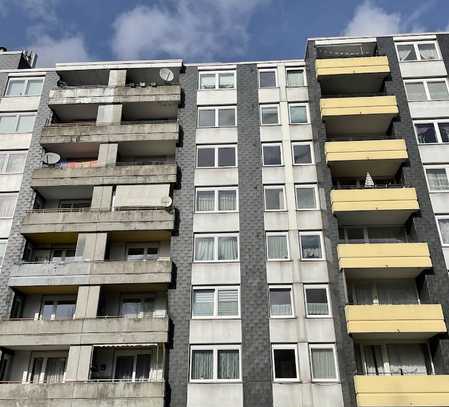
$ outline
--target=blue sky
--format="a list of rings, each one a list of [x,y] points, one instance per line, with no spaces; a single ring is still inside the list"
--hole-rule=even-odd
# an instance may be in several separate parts
[[[449,30],[449,0],[364,0],[360,1],[344,0],[340,2],[333,0],[0,0],[0,44],[10,49],[35,49],[40,56],[38,66],[51,66],[56,62],[69,62],[89,60],[146,59],[181,58],[188,62],[255,60],[298,58],[303,57],[306,38],[316,36],[389,34],[400,32],[437,31]]]

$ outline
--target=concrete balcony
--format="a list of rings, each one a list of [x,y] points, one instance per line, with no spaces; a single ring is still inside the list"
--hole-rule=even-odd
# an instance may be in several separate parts
[[[115,318],[106,318],[79,319],[67,320],[20,320],[0,321],[0,346],[11,347],[75,345],[104,344],[139,343],[146,344],[150,342],[161,343],[167,342],[168,334],[168,318]]]
[[[108,232],[121,231],[165,231],[174,229],[174,214],[165,210],[151,209],[136,209],[134,210],[106,211],[86,210],[65,212],[58,210],[54,211],[50,210],[33,210],[28,212],[25,216],[22,222],[21,233],[25,235],[56,233]]]
[[[124,405],[136,407],[164,407],[164,392],[165,386],[164,382],[117,382],[113,383],[103,382],[68,382],[64,383],[44,384],[0,383],[0,406],[5,407],[15,407],[19,405],[23,407],[49,406],[63,406],[104,407],[114,407],[120,405]]]
[[[444,319],[441,305],[437,304],[408,304],[406,305],[346,305],[345,310],[348,333],[358,339],[427,339],[433,336],[447,331]]]
[[[392,119],[399,114],[396,98],[395,96],[371,96],[369,97],[349,97],[329,98],[321,99],[320,104],[322,119],[325,121],[327,134],[332,136],[345,135],[358,135],[362,134],[367,135],[373,134],[377,135],[386,133],[391,123]]]
[[[337,248],[339,264],[340,269],[344,269],[348,278],[404,278],[415,277],[423,270],[432,267],[432,263],[429,250],[427,243],[368,243],[364,244],[338,244]]]
[[[354,380],[357,403],[357,407],[382,407],[386,406],[397,407],[404,407],[408,406],[421,407],[444,407],[449,405],[449,375],[423,375],[421,376],[355,376]]]
[[[167,284],[171,282],[172,263],[170,259],[162,258],[154,261],[149,260],[143,261],[79,261],[69,262],[25,263],[16,265],[12,267],[9,280],[9,287],[58,286],[65,286],[125,284]]]
[[[400,188],[381,188],[347,189],[331,190],[331,198],[332,212],[339,220],[341,225],[353,225],[360,224],[367,225],[374,224],[397,225],[403,225],[412,214],[419,210],[419,206],[415,188]]]
[[[41,168],[34,171],[32,177],[32,188],[43,188],[65,186],[86,186],[135,184],[170,183],[176,182],[176,177],[177,171],[176,164],[155,164],[151,165],[125,165],[106,167],[74,168]]]
[[[377,177],[392,178],[396,174],[400,167],[408,158],[407,148],[404,140],[379,140],[326,142],[325,146],[326,162],[331,169],[333,177],[364,177],[368,171],[372,176]]]

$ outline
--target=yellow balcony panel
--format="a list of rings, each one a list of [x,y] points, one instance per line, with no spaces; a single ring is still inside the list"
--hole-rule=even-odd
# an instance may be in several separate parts
[[[389,188],[367,189],[350,189],[332,190],[331,195],[332,213],[338,217],[341,225],[348,224],[352,225],[359,224],[397,224],[401,225],[405,223],[411,214],[419,210],[416,192],[415,188]]]
[[[348,135],[359,135],[382,134],[388,130],[392,120],[399,112],[395,96],[367,96],[363,97],[351,97],[329,98],[321,99],[320,103],[321,115],[326,124],[326,128],[328,136]]]
[[[408,159],[406,145],[404,140],[400,139],[396,140],[377,140],[355,141],[348,141],[326,142],[325,147],[326,161],[332,171],[332,175],[336,177],[364,177],[368,171],[372,176],[379,177],[393,177],[397,172],[401,164]]]
[[[337,250],[340,269],[344,269],[348,278],[403,278],[415,277],[423,270],[432,267],[429,249],[427,243],[367,243],[363,244],[337,244]]]
[[[357,402],[358,407],[383,407],[387,406],[394,407],[444,407],[449,405],[449,375],[418,375],[416,376],[355,376],[354,380]]]
[[[420,339],[432,337],[437,334],[446,332],[446,328],[441,305],[437,304],[409,304],[405,305],[347,305],[345,309],[348,333],[358,339],[390,338],[393,337]]]

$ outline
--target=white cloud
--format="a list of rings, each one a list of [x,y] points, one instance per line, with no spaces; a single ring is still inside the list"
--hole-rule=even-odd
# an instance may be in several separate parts
[[[192,58],[211,58],[226,49],[228,55],[234,55],[242,53],[246,48],[249,39],[248,28],[252,16],[256,11],[258,7],[269,2],[271,0],[176,0],[175,2],[159,4],[151,6],[138,6],[118,16],[113,25],[114,32],[112,46],[114,54],[121,58],[149,58],[157,56],[174,56]]]

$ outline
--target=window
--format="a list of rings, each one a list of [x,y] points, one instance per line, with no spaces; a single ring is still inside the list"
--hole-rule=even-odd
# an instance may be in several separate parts
[[[306,313],[307,317],[329,317],[331,313],[330,314],[329,298],[328,285],[304,285],[305,300],[306,308]]]
[[[271,232],[266,234],[267,248],[267,259],[272,261],[287,260],[289,259],[289,251],[288,236],[288,232]]]
[[[292,290],[291,286],[272,286],[269,288],[270,302],[270,314],[271,318],[280,318],[293,317],[294,315],[293,309]]]
[[[210,346],[196,345],[191,347],[191,369],[190,376],[192,382],[219,381],[240,381],[241,377],[240,373],[241,369],[240,352],[240,346],[236,345],[224,345]]]
[[[204,234],[198,234],[194,236],[194,250],[195,254],[194,256],[195,262],[215,262],[238,261],[239,257],[239,249],[238,234],[222,234],[216,235]]]
[[[16,204],[17,196],[15,193],[14,195],[8,194],[0,194],[0,218],[11,218],[13,217]]]
[[[318,202],[317,195],[318,189],[316,185],[311,185],[304,184],[295,186],[297,210],[314,210],[318,209]]]
[[[277,87],[277,77],[276,70],[277,69],[274,68],[270,69],[260,69],[259,72],[259,88],[273,88]]]
[[[273,344],[272,348],[274,381],[299,381],[299,376],[297,358],[297,346],[293,344]]]
[[[235,71],[223,71],[219,72],[199,72],[199,88],[203,90],[220,89],[235,89]]]
[[[44,297],[41,307],[40,318],[42,320],[72,320],[75,313],[76,298],[74,296],[70,296],[56,297],[53,296],[49,297]]]
[[[449,191],[449,167],[428,167],[424,169],[426,174],[429,190],[430,192],[441,191]]]
[[[76,252],[76,248],[74,247],[67,247],[65,248],[55,248],[50,251],[50,261],[53,262],[65,262],[69,261],[75,257]]]
[[[37,352],[32,355],[28,377],[28,382],[37,384],[48,383],[50,384],[55,383],[62,383],[64,380],[65,370],[67,358],[66,353],[62,352],[53,352],[49,353]]]
[[[286,68],[287,87],[301,87],[305,86],[305,73],[304,68]]]
[[[8,84],[5,96],[39,96],[41,95],[44,78],[16,78],[18,79],[9,78]]]
[[[285,204],[285,190],[284,186],[264,186],[265,206],[265,211],[277,211],[286,209]]]
[[[321,232],[299,232],[299,233],[301,260],[324,260],[323,245],[323,237]]]
[[[339,229],[339,238],[341,242],[356,243],[401,243],[408,242],[408,237],[406,229],[400,226],[382,226],[378,227],[372,226],[374,227],[345,227]]]
[[[22,173],[24,169],[26,157],[26,153],[5,152],[0,154],[0,173],[6,174],[15,173]]]
[[[6,250],[7,244],[8,241],[5,239],[1,239],[0,242],[0,266],[2,265],[4,258]]]
[[[308,108],[307,104],[303,104],[293,103],[295,104],[290,104],[288,105],[289,109],[289,123],[292,124],[304,124],[309,122],[308,115]]]
[[[327,345],[309,344],[310,355],[312,376],[312,381],[334,381],[338,380],[336,359],[335,350],[335,345]]]
[[[197,146],[197,167],[200,168],[235,167],[237,166],[237,162],[236,145],[223,145],[219,146]]]
[[[270,143],[268,144],[262,144],[263,164],[265,166],[279,166],[283,164],[282,149],[282,145],[279,143]]]
[[[238,287],[225,286],[227,287],[199,287],[193,288],[192,297],[192,318],[234,318],[239,317],[240,313],[239,296],[240,298],[239,289]]]
[[[279,105],[261,105],[260,108],[260,117],[261,125],[278,125],[279,123]]]
[[[375,280],[368,279],[364,280],[354,280],[350,285],[351,303],[359,305],[382,305],[419,304],[419,297],[415,281],[412,279],[377,279]]]
[[[148,350],[129,350],[119,351],[115,354],[114,367],[114,375],[113,373],[114,380],[134,382],[150,381],[151,365],[153,356],[152,351],[147,349]]]
[[[446,217],[437,217],[437,222],[440,234],[441,241],[443,246],[449,246],[449,216],[444,216]]]
[[[442,78],[440,79],[434,79],[420,80],[406,81],[404,82],[408,100],[411,101],[444,100],[449,100],[449,93],[446,78]]]
[[[436,120],[436,121],[415,122],[415,129],[418,140],[418,143],[422,144],[433,143],[449,143],[449,122]]]
[[[234,212],[238,210],[238,206],[237,187],[222,187],[218,188],[196,188],[196,212]]]
[[[221,107],[204,107],[198,108],[198,128],[219,127],[236,127],[236,106],[223,106]]]
[[[77,199],[75,200],[60,200],[58,204],[58,207],[62,209],[75,209],[90,208],[91,202],[90,200]]]
[[[120,302],[120,317],[129,318],[135,318],[152,317],[154,310],[154,296],[146,294],[132,294],[128,295],[123,295]]]
[[[295,165],[307,165],[313,163],[313,150],[311,142],[298,142],[296,143],[292,143],[293,155],[293,161]]]
[[[150,260],[157,260],[159,256],[159,249],[158,244],[153,242],[147,243],[135,243],[127,245],[127,255],[126,259],[132,261],[143,260],[141,261]]]
[[[400,43],[396,44],[399,60],[401,62],[414,61],[418,61],[435,60],[440,59],[438,48],[436,42],[417,42],[415,43]]]
[[[0,115],[0,133],[28,133],[33,131],[35,118],[35,114],[34,113],[30,114],[5,114]]]

